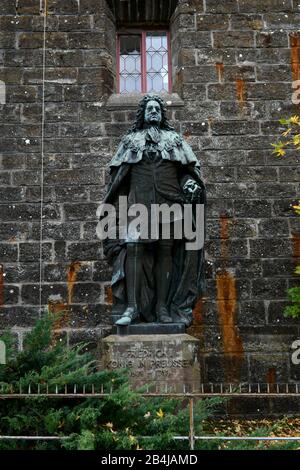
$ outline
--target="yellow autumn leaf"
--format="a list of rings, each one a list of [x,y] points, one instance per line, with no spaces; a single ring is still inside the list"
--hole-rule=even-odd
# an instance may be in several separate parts
[[[295,115],[291,117],[289,121],[292,123],[300,125],[300,121],[299,116]]]
[[[164,413],[161,408],[160,408],[158,412],[156,412],[156,414],[159,418],[163,418],[164,414]]]
[[[292,130],[292,128],[289,128],[281,134],[282,136],[286,137]]]
[[[295,146],[299,145],[300,143],[300,134],[298,134],[293,137],[293,142]]]

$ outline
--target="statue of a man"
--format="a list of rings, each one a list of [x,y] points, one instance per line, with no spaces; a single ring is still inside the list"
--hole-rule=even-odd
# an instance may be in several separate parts
[[[111,179],[104,202],[112,204],[116,207],[121,196],[125,197],[130,209],[142,204],[148,215],[142,222],[148,226],[148,236],[142,235],[143,227],[133,230],[128,229],[124,238],[111,239],[107,238],[104,242],[104,252],[113,266],[112,287],[115,313],[119,312],[120,318],[115,322],[119,326],[141,321],[166,323],[181,322],[188,326],[192,323],[192,309],[204,290],[204,245],[192,250],[187,249],[185,234],[175,235],[179,223],[183,229],[184,220],[186,216],[184,210],[170,210],[168,220],[162,215],[157,216],[157,210],[153,212],[152,207],[178,208],[183,209],[185,204],[189,206],[194,230],[204,232],[204,216],[200,227],[195,222],[195,206],[206,206],[205,187],[201,179],[198,160],[190,147],[168,122],[164,102],[159,96],[147,95],[140,102],[134,125],[123,138],[115,155],[110,162]],[[150,227],[148,223],[154,213],[156,217],[156,237],[149,233]],[[120,225],[120,212],[116,221],[116,226]],[[171,233],[164,232],[165,225],[169,227]],[[153,219],[149,224],[153,227]]]

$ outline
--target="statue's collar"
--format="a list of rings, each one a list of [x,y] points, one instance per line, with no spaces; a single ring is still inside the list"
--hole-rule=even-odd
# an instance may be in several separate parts
[[[155,126],[151,124],[145,123],[143,125],[143,129],[146,130],[153,128],[154,128],[159,131],[160,131],[160,126]]]

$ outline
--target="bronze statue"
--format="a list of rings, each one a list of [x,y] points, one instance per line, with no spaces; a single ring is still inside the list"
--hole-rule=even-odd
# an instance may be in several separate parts
[[[140,228],[126,232],[126,238],[108,238],[103,242],[104,252],[113,267],[113,274],[111,283],[114,302],[114,313],[119,315],[116,325],[128,325],[135,322],[158,322],[163,323],[182,322],[188,327],[192,321],[192,309],[204,290],[204,251],[203,244],[199,249],[187,250],[186,239],[183,234],[179,239],[175,235],[177,226],[184,223],[184,212],[170,211],[170,217],[167,221],[159,215],[156,220],[157,224],[156,237],[142,236]],[[125,197],[130,209],[142,204],[152,216],[151,207],[165,206],[169,209],[175,204],[181,209],[187,203],[191,209],[193,226],[195,230],[195,207],[206,204],[205,187],[201,178],[198,160],[190,147],[168,122],[164,102],[159,96],[147,95],[140,102],[134,124],[123,138],[117,151],[110,164],[111,179],[104,202],[109,203],[116,207],[120,196]],[[165,225],[169,226],[170,236],[163,236]],[[120,225],[120,212],[116,221],[116,226]],[[196,230],[204,230],[204,221]]]

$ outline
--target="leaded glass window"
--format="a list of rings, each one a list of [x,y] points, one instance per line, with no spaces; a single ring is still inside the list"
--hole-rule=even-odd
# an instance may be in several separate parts
[[[118,37],[118,90],[120,93],[143,92],[157,92],[170,91],[170,60],[169,37],[167,31],[143,31],[136,33],[120,33]]]

